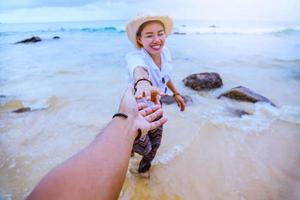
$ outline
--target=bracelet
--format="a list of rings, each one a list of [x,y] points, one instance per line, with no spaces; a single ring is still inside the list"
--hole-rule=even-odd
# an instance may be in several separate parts
[[[117,113],[115,114],[114,114],[112,118],[117,117],[123,117],[125,119],[129,118],[127,117],[129,116],[123,113]]]
[[[174,93],[173,96],[175,99],[175,96],[180,95],[181,97],[181,94],[179,93]]]
[[[112,118],[119,117],[123,117],[125,119],[129,118],[127,117],[129,116],[123,113],[117,113],[115,114],[114,114]],[[137,140],[141,137],[142,133],[141,129],[139,128],[138,130],[138,134],[136,138],[134,139]]]
[[[134,90],[137,91],[136,87],[139,82],[141,81],[145,81],[149,82],[151,86],[153,86],[152,82],[148,79],[144,78],[140,78],[142,79],[138,79],[135,83],[134,86]]]

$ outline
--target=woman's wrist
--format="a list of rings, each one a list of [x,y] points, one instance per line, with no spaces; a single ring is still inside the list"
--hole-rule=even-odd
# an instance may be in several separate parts
[[[145,78],[141,78],[139,79],[135,82],[134,87],[135,91],[137,91],[137,87],[140,86],[152,86],[153,85],[151,81],[149,79]]]

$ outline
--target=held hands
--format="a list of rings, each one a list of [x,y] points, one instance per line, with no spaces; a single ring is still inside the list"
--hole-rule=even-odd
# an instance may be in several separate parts
[[[135,84],[135,88],[136,90],[135,95],[136,99],[141,99],[145,97],[146,99],[150,100],[151,96],[151,92],[155,92],[159,95],[157,95],[155,100],[151,99],[154,103],[158,105],[159,104],[159,100],[161,95],[164,95],[164,93],[160,91],[155,87],[152,86],[150,82],[143,80],[141,81],[140,81]]]
[[[136,92],[135,95],[136,98],[139,99],[146,97],[146,99],[150,100],[151,91],[152,93],[154,92],[158,94],[155,100],[151,97],[151,101],[155,102],[155,104],[159,104],[159,102],[160,96],[165,95],[164,93],[160,91],[156,88],[152,86],[152,84],[148,79],[144,80],[145,79],[141,79],[136,82],[135,87]],[[175,93],[173,96],[177,104],[180,109],[180,111],[184,111],[185,109],[185,104],[184,100],[180,94],[179,93]],[[173,85],[172,87],[174,87]]]
[[[133,120],[133,122],[136,132],[136,136],[138,128],[142,131],[142,135],[146,134],[147,132],[156,128],[157,128],[165,123],[166,123],[167,119],[163,117],[156,121],[152,121],[154,120],[161,116],[162,116],[163,112],[160,105],[156,105],[152,107],[146,108],[148,106],[144,103],[137,103],[135,98],[133,94],[133,90],[132,86],[129,86],[125,92],[121,100],[118,112],[126,113],[128,116],[128,118]]]
[[[180,109],[181,112],[185,110],[185,104],[184,100],[180,94],[178,93],[174,94],[173,96],[177,104]]]

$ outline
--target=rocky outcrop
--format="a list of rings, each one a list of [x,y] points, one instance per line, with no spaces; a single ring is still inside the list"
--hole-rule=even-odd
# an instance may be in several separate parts
[[[33,37],[22,40],[15,43],[13,44],[17,44],[24,43],[25,44],[30,43],[34,43],[42,41],[42,39],[41,38],[37,36],[33,36]]]
[[[176,103],[175,100],[172,95],[165,95],[161,97],[162,104],[163,103],[167,105],[171,105],[170,104]],[[186,104],[191,103],[192,103],[192,98],[189,96],[185,95],[181,97],[184,99],[184,100]]]
[[[51,39],[60,39],[60,37],[59,36],[55,36]]]
[[[222,94],[217,98],[226,97],[240,101],[252,102],[253,103],[260,102],[264,102],[269,103],[273,106],[275,106],[275,104],[270,101],[270,100],[263,96],[254,92],[247,88],[242,86],[239,86],[234,88]]]
[[[21,113],[31,111],[31,108],[29,107],[24,107],[20,108],[16,110],[15,110],[11,112],[17,113]]]
[[[207,90],[218,88],[222,86],[223,84],[222,80],[219,74],[218,73],[210,72],[211,73],[207,72],[203,73],[199,73],[190,75],[183,80],[183,81],[185,85],[186,86],[198,91]]]

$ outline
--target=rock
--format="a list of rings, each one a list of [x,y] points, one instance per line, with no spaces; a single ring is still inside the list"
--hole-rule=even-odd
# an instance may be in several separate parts
[[[218,26],[214,25],[210,25],[209,28],[218,28]]]
[[[218,73],[210,72],[204,72],[206,73],[202,73],[194,74],[190,75],[184,79],[183,78],[184,85],[198,91],[204,90],[208,90],[218,88],[222,86],[223,85],[222,80],[219,74]]]
[[[178,35],[185,35],[187,34],[183,32],[179,32],[175,31],[177,32],[173,32],[173,34]]]
[[[239,86],[234,88],[222,94],[217,98],[226,97],[240,101],[245,101],[254,103],[259,102],[264,102],[269,103],[273,106],[276,107],[275,104],[270,101],[270,100],[263,96],[254,92],[247,88],[242,86]]]
[[[0,98],[6,98],[6,96],[4,95],[0,95]]]
[[[233,113],[240,117],[244,115],[250,115],[250,113],[246,111],[238,109],[236,110],[234,110]]]
[[[51,39],[60,39],[60,37],[59,36],[55,36]]]
[[[13,44],[25,43],[23,44],[28,43],[34,43],[42,41],[41,40],[41,38],[37,36],[33,36],[33,37],[22,40],[15,43]]]
[[[170,104],[176,103],[175,100],[172,95],[165,95],[161,97],[162,104],[163,103],[167,105],[171,105]],[[192,98],[189,96],[185,95],[181,97],[184,99],[185,103],[192,103]]]
[[[21,113],[31,111],[31,108],[29,107],[24,107],[20,108],[16,110],[15,110],[11,112],[17,113]]]
[[[252,114],[244,110],[238,109],[231,109],[230,112],[234,115],[239,116],[237,117],[242,117],[244,115],[250,115]]]

